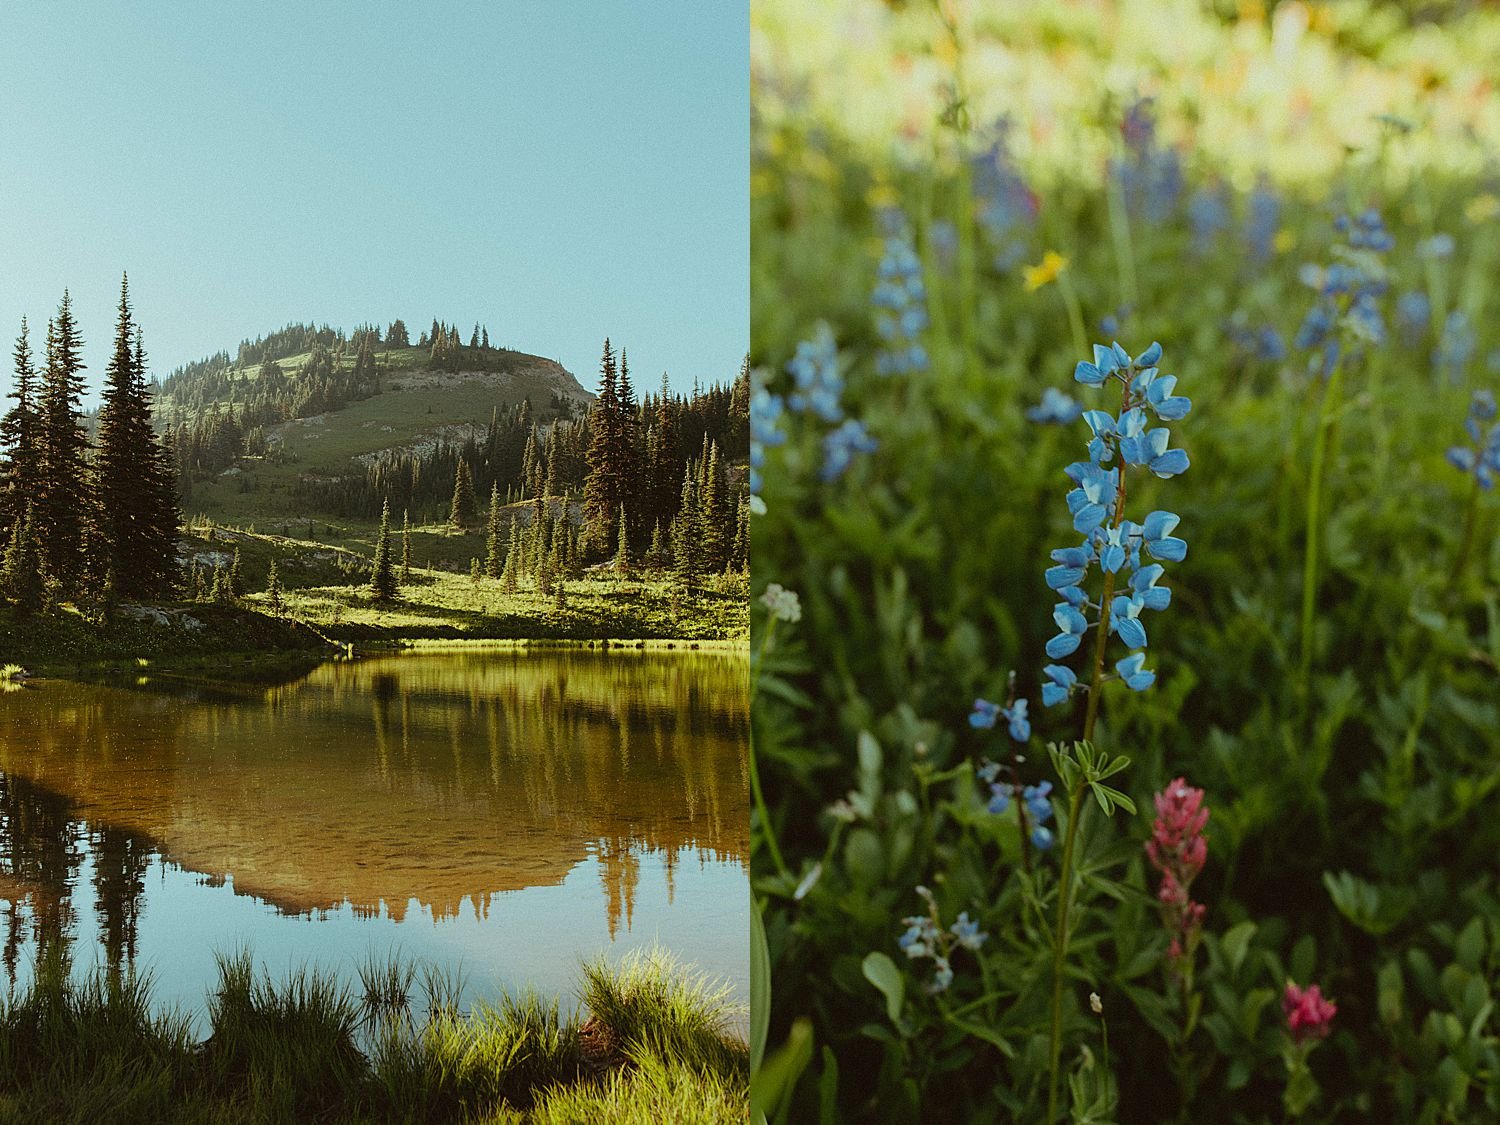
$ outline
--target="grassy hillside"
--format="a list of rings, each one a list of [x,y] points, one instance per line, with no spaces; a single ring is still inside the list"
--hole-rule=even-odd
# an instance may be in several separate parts
[[[486,353],[488,369],[453,373],[432,369],[427,348],[377,351],[381,393],[334,410],[281,423],[266,432],[267,456],[245,458],[217,475],[194,482],[187,510],[231,521],[296,517],[310,514],[295,496],[296,481],[305,476],[328,477],[361,471],[382,450],[429,449],[440,441],[461,441],[484,430],[496,409],[503,411],[529,398],[539,417],[547,417],[555,400],[564,398],[575,412],[586,408],[592,397],[564,367],[549,359],[516,351],[496,350]],[[169,418],[182,409],[182,386],[162,394],[156,405],[160,417]],[[298,380],[312,353],[302,353],[276,361],[289,380]],[[230,385],[252,382],[257,366],[229,372]],[[228,397],[217,400],[228,407]]]

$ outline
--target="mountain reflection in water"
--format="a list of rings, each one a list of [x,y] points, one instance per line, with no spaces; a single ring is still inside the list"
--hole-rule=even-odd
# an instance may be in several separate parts
[[[4,961],[13,980],[23,946],[56,940],[95,941],[96,959],[115,965],[135,963],[142,912],[204,911],[203,884],[233,886],[217,893],[226,944],[264,941],[274,918],[319,923],[299,941],[355,954],[360,921],[379,922],[405,946],[430,940],[403,922],[464,932],[464,956],[512,947],[520,963],[539,963],[537,949],[514,950],[514,939],[531,932],[546,946],[547,912],[578,909],[587,893],[602,924],[558,934],[552,955],[567,978],[577,960],[628,935],[658,939],[687,959],[741,978],[748,890],[748,665],[741,655],[516,650],[405,655],[323,665],[293,684],[179,692],[55,681],[0,696],[0,906],[5,915]],[[251,921],[226,901],[248,895],[267,906]],[[194,872],[195,891],[175,890],[167,872]],[[183,918],[182,932],[205,933],[202,917]],[[682,878],[692,881],[691,903],[678,903]],[[504,904],[505,926],[491,919]]]

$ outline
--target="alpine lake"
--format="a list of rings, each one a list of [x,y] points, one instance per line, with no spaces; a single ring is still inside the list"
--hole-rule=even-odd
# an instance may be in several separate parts
[[[245,950],[277,980],[302,967],[334,972],[357,991],[360,965],[396,956],[460,980],[465,1004],[532,989],[571,1008],[581,960],[659,946],[748,999],[748,660],[743,652],[532,647],[440,649],[328,661],[303,675],[268,684],[229,661],[209,678],[180,679],[146,667],[108,681],[38,680],[0,692],[0,964],[11,987],[26,986],[40,949],[62,942],[78,977],[100,967],[151,973],[155,1001],[199,1015],[218,977],[215,956]]]

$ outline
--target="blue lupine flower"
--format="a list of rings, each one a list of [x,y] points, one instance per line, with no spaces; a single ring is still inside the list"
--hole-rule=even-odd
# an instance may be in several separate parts
[[[1346,240],[1332,249],[1335,261],[1322,271],[1314,271],[1320,287],[1317,300],[1306,316],[1296,338],[1297,347],[1310,351],[1309,368],[1327,377],[1345,351],[1346,343],[1356,345],[1352,355],[1358,355],[1360,346],[1381,347],[1386,335],[1379,302],[1388,288],[1381,256],[1395,245],[1378,211],[1371,207],[1353,219],[1340,215],[1333,226]]]
[[[952,267],[958,248],[958,231],[956,226],[950,219],[938,218],[931,222],[928,232],[930,241],[939,266],[946,270]]]
[[[793,376],[796,389],[787,399],[787,406],[795,412],[809,411],[830,424],[842,420],[843,410],[840,401],[843,389],[843,379],[839,372],[837,346],[832,330],[825,322],[819,322],[811,339],[798,342],[793,359],[786,364],[786,370]]]
[[[935,960],[935,967],[933,979],[926,987],[926,991],[930,994],[936,994],[946,991],[951,985],[954,978],[954,974],[947,957],[940,957]]]
[[[1039,211],[1039,199],[1029,188],[1016,166],[1009,148],[1010,122],[1002,117],[993,127],[993,139],[988,147],[971,158],[972,188],[977,205],[976,217],[996,249],[995,264],[1001,271],[1008,271],[1020,262],[1026,253],[1026,236],[1034,225]]]
[[[823,443],[824,449],[824,463],[820,474],[823,481],[830,482],[841,476],[848,468],[856,454],[874,452],[878,447],[878,443],[867,431],[862,421],[847,418],[837,428],[825,435]]]
[[[1455,241],[1452,236],[1444,232],[1440,232],[1416,244],[1416,255],[1423,258],[1446,259],[1453,254],[1455,247]]]
[[[1025,416],[1028,421],[1041,424],[1070,424],[1082,414],[1082,405],[1069,395],[1051,386],[1044,390],[1040,404],[1025,411]]]
[[[1044,780],[1036,785],[1024,787],[1022,794],[1022,800],[1031,819],[1034,824],[1042,824],[1051,819],[1053,812],[1050,798],[1053,788],[1051,781]]]
[[[1465,432],[1471,444],[1467,446],[1453,446],[1446,451],[1447,459],[1460,471],[1473,476],[1480,487],[1489,490],[1500,475],[1500,424],[1495,424],[1485,433],[1484,423],[1494,421],[1497,411],[1495,398],[1492,392],[1482,389],[1473,393],[1464,425]]]
[[[1274,363],[1283,359],[1286,354],[1286,345],[1281,335],[1274,326],[1251,327],[1246,313],[1240,309],[1224,326],[1223,331],[1231,343],[1238,359]]]
[[[1193,250],[1200,256],[1208,254],[1214,247],[1220,234],[1228,227],[1231,218],[1226,193],[1222,184],[1216,182],[1200,187],[1193,195],[1189,203],[1188,211],[1193,234]]]
[[[974,701],[973,709],[969,717],[970,725],[976,729],[992,729],[995,725],[1001,709],[998,704],[979,698]]]
[[[1029,702],[1025,699],[1018,699],[1008,708],[1002,711],[1007,720],[1010,737],[1016,742],[1027,742],[1031,735],[1031,727],[1027,714]]]
[[[960,913],[952,926],[951,930],[959,945],[967,949],[977,951],[987,939],[988,935],[979,929],[977,921],[970,920],[966,911]]]
[[[891,208],[882,213],[882,222],[886,229],[884,253],[878,268],[878,280],[871,299],[876,309],[876,330],[882,341],[882,349],[876,360],[876,371],[883,375],[908,374],[926,369],[929,357],[920,338],[928,325],[925,284],[920,259],[917,255],[908,224],[899,210]]]
[[[1268,177],[1263,173],[1250,197],[1247,221],[1244,230],[1245,240],[1253,263],[1260,265],[1268,261],[1274,252],[1275,239],[1280,223],[1281,201],[1272,186]]]
[[[765,449],[783,444],[788,436],[779,428],[785,404],[780,396],[770,393],[762,383],[754,388],[750,402],[750,492],[757,495],[761,489],[760,471],[765,465]],[[757,372],[758,381],[764,376]]]
[[[1077,681],[1076,674],[1069,668],[1062,665],[1052,664],[1044,667],[1043,671],[1049,681],[1042,686],[1042,698],[1044,706],[1050,707],[1067,699]]]
[[[1105,314],[1098,322],[1100,331],[1102,335],[1113,338],[1123,334],[1124,326],[1134,308],[1129,305],[1122,305],[1113,312]]]
[[[1115,669],[1128,688],[1133,691],[1143,691],[1155,682],[1155,672],[1144,669],[1144,653],[1136,651],[1116,663]]]
[[[1008,784],[994,784],[990,787],[992,796],[987,806],[987,811],[994,815],[1001,815],[1009,808],[1012,786]]]
[[[1070,655],[1077,650],[1088,627],[1088,623],[1083,614],[1066,601],[1055,606],[1053,618],[1061,631],[1046,643],[1045,650],[1048,656],[1055,660]]]
[[[1031,843],[1040,851],[1050,850],[1054,843],[1053,833],[1046,826],[1038,825],[1033,830],[1031,834]]]
[[[1432,354],[1433,365],[1438,371],[1446,373],[1450,385],[1461,383],[1464,370],[1473,358],[1477,348],[1477,338],[1466,314],[1461,310],[1455,309],[1449,313],[1445,321],[1438,347]]]
[[[1127,206],[1132,214],[1158,224],[1169,218],[1174,211],[1183,186],[1181,162],[1177,152],[1158,145],[1153,98],[1138,99],[1127,108],[1120,129],[1126,146],[1124,157],[1111,161],[1111,171],[1119,183]]]
[[[980,767],[976,771],[976,775],[981,782],[988,783],[993,782],[998,775],[1000,770],[999,764],[993,761],[988,760],[984,760]]]
[[[1396,321],[1402,341],[1407,348],[1414,348],[1418,347],[1428,328],[1431,317],[1431,303],[1426,293],[1421,290],[1413,290],[1402,294],[1397,300],[1395,306]]]
[[[1089,461],[1069,464],[1064,471],[1075,486],[1065,497],[1077,531],[1086,536],[1082,544],[1051,551],[1052,566],[1045,570],[1045,582],[1064,599],[1054,606],[1053,617],[1060,631],[1045,644],[1046,655],[1055,662],[1076,653],[1089,629],[1097,624],[1087,614],[1106,615],[1107,635],[1118,636],[1128,649],[1143,650],[1149,641],[1141,616],[1145,610],[1163,611],[1171,604],[1171,590],[1158,584],[1166,571],[1159,563],[1180,561],[1186,556],[1187,542],[1173,535],[1180,521],[1174,512],[1155,510],[1139,525],[1115,509],[1124,472],[1135,465],[1166,479],[1189,468],[1187,453],[1170,447],[1170,432],[1165,426],[1148,428],[1151,415],[1165,422],[1180,420],[1191,411],[1191,400],[1177,394],[1177,378],[1160,372],[1162,349],[1156,342],[1134,359],[1118,344],[1095,346],[1093,360],[1078,363],[1074,378],[1083,385],[1099,387],[1115,379],[1124,386],[1120,415],[1093,409],[1081,414],[1092,436],[1088,442]],[[1074,671],[1056,662],[1045,667],[1041,698],[1046,707],[1066,701],[1079,683]],[[1113,594],[1107,606],[1095,605],[1083,588],[1095,563],[1104,574],[1125,579],[1107,578]],[[1134,690],[1144,690],[1155,678],[1129,657],[1119,667],[1121,677]]]
[[[1109,631],[1113,634],[1117,634],[1129,649],[1145,649],[1148,644],[1147,635],[1143,625],[1139,620],[1139,614],[1144,604],[1133,596],[1117,595],[1111,602]]]

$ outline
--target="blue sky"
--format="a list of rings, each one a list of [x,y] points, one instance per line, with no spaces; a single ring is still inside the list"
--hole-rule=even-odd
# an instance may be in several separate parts
[[[748,345],[748,4],[679,2],[311,3],[176,3],[0,5],[0,293],[0,335],[8,390],[10,345],[26,313],[38,342],[65,286],[70,287],[86,341],[91,390],[102,377],[121,271],[127,269],[154,373],[301,319],[345,327],[403,317],[415,334],[436,315],[468,329],[483,320],[495,342],[559,359],[593,390],[603,336],[627,347],[638,387],[653,386],[665,369],[677,387],[732,378]]]

